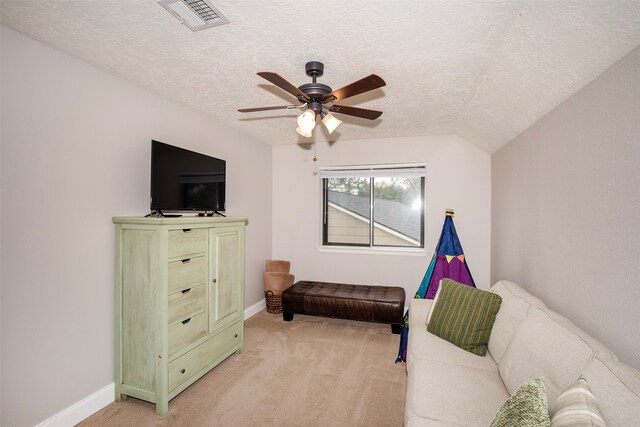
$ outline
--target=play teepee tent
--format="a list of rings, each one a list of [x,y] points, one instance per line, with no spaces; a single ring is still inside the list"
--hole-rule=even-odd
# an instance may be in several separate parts
[[[433,299],[438,288],[440,280],[444,278],[448,278],[467,285],[476,287],[466,262],[464,254],[453,223],[454,210],[447,210],[440,238],[433,256],[426,272],[414,298],[425,299]],[[399,352],[395,363],[406,361],[406,355],[409,325],[408,324],[409,314],[408,310],[404,317],[401,333],[401,338]]]

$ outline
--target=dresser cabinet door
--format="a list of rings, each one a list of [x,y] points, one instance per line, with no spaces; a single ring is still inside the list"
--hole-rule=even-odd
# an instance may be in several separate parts
[[[209,332],[214,333],[235,322],[242,318],[243,298],[242,286],[244,279],[243,255],[244,251],[244,230],[240,227],[223,227],[210,230],[210,257],[211,261],[210,272],[210,286],[209,301],[210,307]]]

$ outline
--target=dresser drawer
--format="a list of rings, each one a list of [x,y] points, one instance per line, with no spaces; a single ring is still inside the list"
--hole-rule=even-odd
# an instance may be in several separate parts
[[[168,329],[168,346],[169,358],[176,352],[184,348],[203,337],[207,334],[207,318],[204,312],[175,324]]]
[[[175,360],[169,363],[169,390],[173,390],[192,377],[227,351],[232,348],[239,345],[242,335],[242,321],[236,324],[231,326]]]
[[[191,288],[187,288],[169,295],[168,300],[168,324],[170,325],[178,321],[180,321],[204,311],[206,304],[206,289],[205,285],[201,285]]]
[[[187,258],[180,260],[169,262],[168,269],[168,289],[170,293],[206,283],[207,279],[207,260],[205,256],[196,256],[198,257]]]
[[[205,253],[207,251],[208,239],[208,230],[203,228],[196,228],[192,229],[184,229],[170,230],[168,233],[168,258],[183,257],[195,254]]]

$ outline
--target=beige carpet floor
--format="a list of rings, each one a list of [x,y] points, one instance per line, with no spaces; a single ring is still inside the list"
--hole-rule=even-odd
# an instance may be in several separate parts
[[[392,335],[388,325],[296,315],[292,322],[283,322],[281,315],[272,315],[263,310],[245,322],[245,345],[243,354],[234,354],[175,398],[169,402],[169,414],[157,417],[154,404],[131,398],[111,404],[77,425],[84,427],[99,426],[398,426],[403,424],[406,373],[404,364],[394,364],[399,342],[399,335]]]

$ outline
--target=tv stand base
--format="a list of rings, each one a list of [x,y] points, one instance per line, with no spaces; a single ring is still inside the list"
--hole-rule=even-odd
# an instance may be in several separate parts
[[[145,217],[164,217],[169,218],[180,217],[183,215],[179,214],[166,214],[164,213],[160,210],[156,210],[146,215]]]

